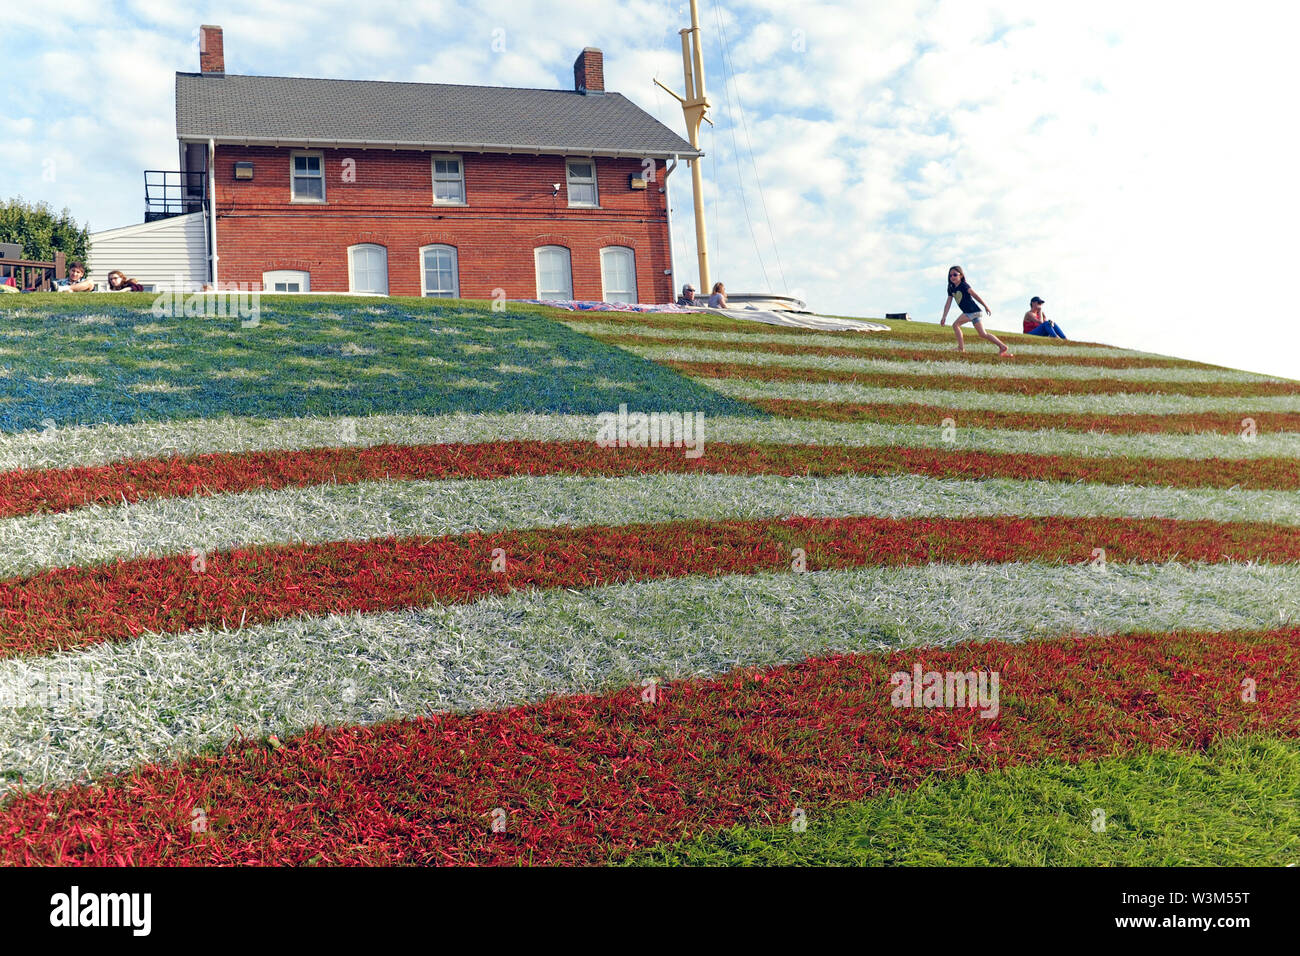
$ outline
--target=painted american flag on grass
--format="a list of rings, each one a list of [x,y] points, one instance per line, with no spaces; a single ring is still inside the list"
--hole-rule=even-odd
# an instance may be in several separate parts
[[[428,303],[293,300],[267,306],[256,328],[219,318],[150,319],[146,307],[82,311],[62,303],[7,314],[0,393],[0,731],[7,802],[0,810],[0,860],[11,863],[598,863],[735,824],[774,824],[976,770],[1158,750],[1185,751],[1253,732],[1293,739],[1300,728],[1296,595],[1300,593],[1300,384],[1102,346],[1014,338],[1015,361],[951,354],[946,332],[903,324],[876,335],[793,331],[699,315],[507,313]],[[969,707],[898,708],[890,677],[911,670],[998,673],[1003,697],[994,720]],[[619,408],[704,415],[704,452],[597,444],[602,414]]]

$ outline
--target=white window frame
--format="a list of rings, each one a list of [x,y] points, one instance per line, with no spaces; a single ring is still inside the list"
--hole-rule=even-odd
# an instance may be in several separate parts
[[[637,304],[639,291],[637,284],[635,249],[629,246],[617,245],[603,246],[599,251],[602,288],[602,300],[606,302],[618,301],[623,304]],[[632,298],[627,300],[613,300],[609,297],[609,293],[606,281],[606,269],[605,264],[607,254],[616,254],[626,253],[631,260]]]
[[[467,194],[465,184],[465,167],[463,156],[459,154],[434,154],[431,158],[431,185],[434,205],[443,206],[462,206],[467,205]],[[445,161],[457,161],[459,168],[459,180],[461,199],[457,200],[440,199],[437,195],[438,174],[436,170],[436,162]]]
[[[294,203],[321,204],[326,203],[325,163],[322,151],[304,150],[295,150],[290,152],[290,201]],[[318,158],[320,166],[321,197],[297,197],[296,192],[296,176],[295,159],[300,156]]]
[[[573,158],[565,157],[566,185],[566,195],[568,199],[568,206],[576,208],[600,208],[598,180],[596,162],[594,157],[589,158],[577,157]],[[582,163],[591,165],[592,173],[590,183],[594,196],[594,201],[589,203],[573,200],[573,186],[575,182],[585,185],[587,180],[573,177],[571,167],[571,163]]]
[[[554,250],[563,251],[568,267],[568,295],[558,297],[567,300],[573,300],[572,252],[567,247],[556,245],[545,245],[534,248],[536,290],[538,299],[552,297],[543,293],[540,260],[542,253]]]
[[[276,294],[296,294],[292,291],[281,291],[275,289],[275,283],[292,283],[297,282],[299,286],[298,293],[305,293],[310,291],[310,272],[303,270],[273,270],[262,273],[262,292]]]
[[[359,291],[365,294],[388,296],[389,292],[389,272],[388,251],[386,247],[375,243],[357,243],[347,248],[349,291],[355,293]],[[371,248],[382,250],[384,257],[384,286],[381,292],[370,290],[357,290],[356,286],[354,265],[355,261],[355,254],[358,250]]]
[[[458,255],[457,247],[443,243],[436,243],[421,247],[419,251],[420,257],[419,263],[421,279],[421,294],[426,297],[453,298],[460,298]],[[445,296],[440,293],[436,294],[428,288],[425,260],[426,253],[435,250],[445,250],[451,252],[452,272],[452,296]]]

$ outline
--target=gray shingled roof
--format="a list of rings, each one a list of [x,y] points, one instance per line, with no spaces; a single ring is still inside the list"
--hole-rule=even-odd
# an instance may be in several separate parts
[[[179,138],[309,145],[343,144],[503,150],[638,156],[699,155],[686,141],[619,93],[581,94],[577,92],[442,84],[176,73],[177,134]]]

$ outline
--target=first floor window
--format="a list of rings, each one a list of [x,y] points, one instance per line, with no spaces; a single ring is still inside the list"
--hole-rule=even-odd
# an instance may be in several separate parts
[[[535,256],[537,287],[537,299],[573,300],[572,283],[569,249],[561,246],[543,246],[535,249]]]
[[[611,246],[601,249],[601,261],[603,300],[610,303],[634,303],[638,302],[637,293],[634,250],[628,247]]]
[[[388,295],[387,251],[385,247],[374,244],[361,244],[349,248],[350,291]]]
[[[581,161],[567,161],[566,168],[569,206],[577,206],[594,207],[598,205],[598,197],[594,159]]]
[[[458,279],[458,256],[456,248],[448,245],[432,245],[422,248],[423,295],[435,297],[458,298],[460,294]]]
[[[298,270],[276,270],[262,273],[262,287],[264,292],[283,293],[294,293],[310,291],[310,272]]]
[[[291,154],[291,201],[325,202],[323,159],[323,153],[296,152]]]
[[[465,193],[463,167],[461,156],[433,157],[434,204],[444,204],[461,205],[465,204]]]

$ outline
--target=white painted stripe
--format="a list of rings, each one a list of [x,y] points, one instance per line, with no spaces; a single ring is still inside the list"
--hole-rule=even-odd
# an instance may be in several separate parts
[[[0,661],[0,776],[11,784],[20,773],[29,785],[49,785],[187,754],[242,733],[287,735],[317,724],[360,724],[429,713],[509,707],[546,696],[636,687],[647,677],[670,680],[723,673],[741,666],[771,666],[826,654],[995,639],[1016,641],[1075,633],[1246,629],[1276,627],[1300,615],[1300,566],[1216,565],[1110,566],[1104,574],[1084,566],[1016,564],[862,569],[799,575],[793,573],[661,580],[593,589],[514,593],[462,606],[393,613],[288,619],[235,631],[204,630],[171,636],[154,635],[39,659]]]
[[[594,322],[575,321],[563,323],[575,331],[592,335],[634,335],[669,340],[679,339],[739,343],[766,343],[799,345],[814,348],[818,346],[834,346],[875,350],[896,350],[946,353],[953,349],[955,341],[947,342],[918,341],[907,336],[889,337],[876,333],[867,334],[817,335],[782,333],[742,333],[708,329],[675,328],[667,329]],[[1044,342],[1016,342],[1015,349],[1018,355],[1066,355],[1074,357],[1089,356],[1144,359],[1164,359],[1173,357],[1161,354],[1080,344],[1051,344]]]
[[[701,378],[697,381],[724,394],[739,398],[812,400],[851,403],[924,404],[950,408],[1050,414],[1167,414],[1221,412],[1246,416],[1263,411],[1300,412],[1300,395],[1231,397],[1146,394],[1051,394],[1029,395],[921,389],[881,388],[844,383],[818,383]]]
[[[441,416],[393,415],[269,419],[226,417],[183,421],[64,427],[0,435],[0,471],[101,465],[116,461],[173,455],[188,456],[218,452],[246,452],[389,444],[468,443],[515,439],[544,441],[595,440],[598,425],[596,416],[508,413],[479,415],[466,413]]]
[[[179,422],[74,427],[0,435],[0,471],[88,466],[175,454],[189,456],[217,452],[285,451],[325,447],[487,442],[517,440],[554,441],[590,441],[598,432],[597,416],[510,414],[459,415],[440,416],[394,415],[351,418],[300,418],[269,420],[232,418]],[[938,447],[999,452],[1118,457],[1130,456],[1192,458],[1300,457],[1300,433],[1260,433],[1251,441],[1217,433],[1116,435],[1051,430],[1034,431],[958,428],[952,442],[946,441],[940,424],[910,425],[809,420],[710,417],[705,420],[708,441],[838,445],[898,445],[910,447]]]
[[[1265,490],[1216,490],[986,479],[977,481],[937,479],[914,475],[809,477],[656,474],[630,477],[524,476],[488,481],[463,480],[371,482],[157,500],[0,520],[0,576],[17,576],[48,568],[201,550],[210,552],[263,544],[307,543],[561,526],[612,525],[669,521],[851,515],[972,517],[990,515],[1156,517],[1300,524],[1300,493]]]
[[[1112,369],[1090,366],[1018,364],[1010,361],[997,365],[980,365],[959,360],[913,361],[817,355],[813,353],[794,355],[758,351],[750,352],[692,348],[647,346],[623,346],[627,351],[652,361],[709,362],[758,366],[857,372],[882,374],[935,375],[985,379],[1045,378],[1071,380],[1108,380],[1150,382],[1207,382],[1232,383],[1279,382],[1283,380],[1240,371],[1188,368],[1146,368]]]

